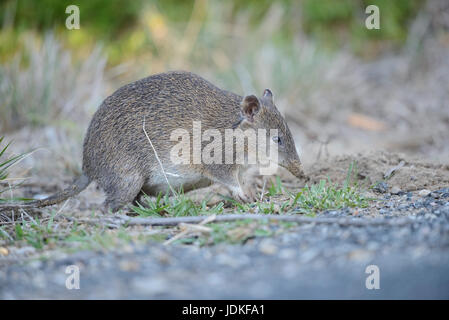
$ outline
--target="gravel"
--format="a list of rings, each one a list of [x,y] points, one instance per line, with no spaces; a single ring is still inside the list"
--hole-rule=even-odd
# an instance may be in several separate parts
[[[104,252],[83,251],[53,259],[5,266],[0,269],[0,299],[32,298],[83,299],[103,298],[108,299],[255,299],[348,298],[371,299],[449,298],[449,187],[419,196],[418,192],[395,195],[383,194],[374,211],[370,209],[357,210],[347,209],[324,212],[317,216],[348,217],[355,219],[370,219],[374,216],[380,216],[392,221],[406,217],[411,220],[410,224],[398,226],[383,225],[358,227],[353,226],[306,224],[294,226],[287,231],[272,237],[256,237],[241,245],[220,244],[207,247],[180,245],[164,246],[155,242],[144,245],[131,245],[120,250]],[[77,265],[80,271],[80,289],[67,290],[65,283],[68,276],[65,272],[68,265]],[[380,289],[366,289],[367,274],[365,269],[372,264],[379,268]]]

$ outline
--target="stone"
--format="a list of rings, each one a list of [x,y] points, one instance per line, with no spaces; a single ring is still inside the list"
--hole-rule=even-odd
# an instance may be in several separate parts
[[[402,192],[402,190],[397,186],[393,186],[391,189],[391,194],[396,195]]]
[[[386,193],[388,189],[388,184],[385,182],[379,182],[379,183],[375,185],[373,189],[375,192],[382,193]]]
[[[267,240],[260,242],[259,248],[260,252],[265,253],[263,254],[270,255],[275,254],[278,250],[278,249],[271,241]]]
[[[9,253],[8,249],[4,247],[0,247],[0,255],[1,255],[5,256],[9,254]]]
[[[427,189],[423,189],[421,190],[420,190],[418,194],[419,196],[424,197],[428,196],[431,192],[431,191]]]

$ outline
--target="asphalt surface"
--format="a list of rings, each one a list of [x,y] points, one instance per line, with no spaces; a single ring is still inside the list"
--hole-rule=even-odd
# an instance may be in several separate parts
[[[117,299],[353,299],[449,299],[449,188],[434,191],[425,197],[410,193],[404,193],[397,195],[383,194],[375,209],[376,217],[383,217],[386,222],[406,218],[411,222],[400,226],[388,224],[377,226],[355,226],[311,224],[297,225],[274,237],[256,237],[241,245],[222,244],[205,247],[182,245],[164,246],[160,244],[133,245],[121,250],[102,253],[87,251],[80,252],[56,259],[15,264],[0,268],[0,299],[30,298],[35,299]],[[361,211],[355,217],[353,210],[345,209],[321,213],[327,217],[354,217],[351,219],[371,219],[373,210]],[[80,289],[66,289],[66,267],[75,264],[79,269]],[[372,280],[377,274],[379,288],[368,289],[366,285],[368,276]],[[377,266],[378,273],[366,273],[367,266]],[[368,281],[372,286],[377,282]]]

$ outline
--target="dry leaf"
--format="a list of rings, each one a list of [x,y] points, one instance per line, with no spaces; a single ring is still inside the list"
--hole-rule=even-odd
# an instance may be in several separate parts
[[[386,125],[382,122],[365,115],[354,113],[353,113],[348,117],[347,121],[350,126],[366,130],[373,131],[382,131],[386,129]]]

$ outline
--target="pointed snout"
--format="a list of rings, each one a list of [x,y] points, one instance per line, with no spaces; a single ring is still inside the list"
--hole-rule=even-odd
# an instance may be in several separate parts
[[[287,161],[286,162],[284,166],[289,172],[299,179],[302,179],[306,177],[302,169],[302,167],[301,163],[299,159],[296,159]]]

